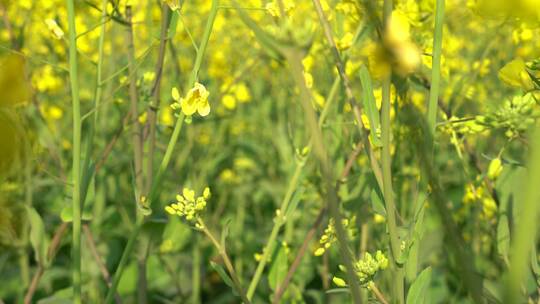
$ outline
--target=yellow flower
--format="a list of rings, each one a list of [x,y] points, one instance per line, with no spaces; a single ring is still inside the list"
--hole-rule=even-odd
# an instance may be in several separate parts
[[[231,89],[231,91],[235,93],[234,94],[237,100],[242,103],[246,103],[250,101],[251,100],[251,96],[249,90],[245,84],[243,83],[238,83],[240,84],[234,85]]]
[[[340,50],[345,50],[351,47],[353,43],[353,40],[354,36],[351,32],[347,32],[342,38],[337,41],[337,48]]]
[[[202,116],[207,116],[210,111],[210,106],[208,100],[209,93],[203,85],[199,83],[195,83],[194,87],[189,91],[185,98],[182,98],[180,101],[181,110],[186,116],[190,116],[197,112]]]
[[[527,91],[534,89],[534,84],[531,79],[527,72],[525,62],[520,58],[516,58],[507,64],[499,71],[498,75],[501,80],[508,85],[514,87],[520,87]]]
[[[169,6],[172,11],[175,11],[180,9],[179,1],[177,0],[163,0],[163,2],[164,2]]]
[[[487,175],[489,179],[494,180],[499,176],[503,169],[502,162],[500,158],[495,158],[490,162]]]
[[[235,97],[229,94],[227,94],[223,96],[221,101],[224,106],[229,110],[234,110],[236,107],[236,101]]]
[[[204,210],[206,206],[206,201],[210,196],[210,190],[207,186],[203,191],[203,195],[195,198],[195,191],[188,188],[184,188],[181,196],[180,194],[176,195],[176,203],[173,203],[165,207],[165,211],[171,215],[177,215],[184,218],[188,221],[193,223],[197,223],[200,218],[200,215]]]
[[[61,39],[64,37],[64,33],[63,31],[58,25],[55,20],[51,19],[46,19],[45,22],[48,28],[53,34],[56,39]]]
[[[280,8],[278,3],[275,0],[266,4],[265,8],[268,12],[268,13],[274,17],[279,17],[280,15]],[[287,15],[290,11],[295,8],[295,5],[293,1],[289,0],[284,0],[283,2],[284,10]]]

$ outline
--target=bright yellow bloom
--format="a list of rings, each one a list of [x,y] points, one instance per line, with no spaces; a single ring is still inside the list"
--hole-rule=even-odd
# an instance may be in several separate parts
[[[205,208],[207,203],[206,200],[211,197],[210,190],[207,186],[203,191],[203,195],[195,198],[195,191],[188,188],[184,188],[181,196],[180,194],[176,195],[176,203],[173,203],[165,207],[165,211],[171,215],[177,215],[184,218],[188,221],[195,223],[200,219],[200,215]]]
[[[185,116],[190,116],[197,112],[202,116],[207,116],[210,112],[210,106],[208,100],[209,93],[203,85],[199,83],[195,83],[194,87],[190,90],[184,98],[180,98],[178,90],[179,89],[173,88],[171,94],[176,103],[172,104],[171,107],[176,110],[180,107]]]

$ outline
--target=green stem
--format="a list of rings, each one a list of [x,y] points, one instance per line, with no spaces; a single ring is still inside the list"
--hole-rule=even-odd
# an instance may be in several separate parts
[[[284,225],[289,219],[286,218],[284,221],[276,221],[272,230],[269,238],[263,250],[263,256],[260,260],[253,278],[248,289],[248,298],[251,299],[259,282],[266,264],[268,261],[268,257],[275,249],[277,236],[282,225]],[[311,154],[312,141],[310,140],[308,152],[305,162],[297,162],[294,172],[290,181],[289,182],[289,186],[282,201],[280,209],[281,212],[286,212],[289,203],[300,178],[305,163]],[[318,121],[319,127],[322,126],[328,114],[329,108],[337,94],[338,88],[340,83],[340,79],[338,76],[334,81]]]
[[[199,71],[201,67],[204,56],[212,31],[213,26],[218,10],[218,0],[213,0],[212,5],[202,39],[200,46],[199,46],[194,66],[189,79],[186,91],[192,88],[197,80]],[[183,123],[185,117],[183,113],[179,115],[171,137],[167,146],[166,151],[152,185],[149,196],[150,204],[156,197],[158,186],[169,163],[180,133]]]
[[[504,303],[522,303],[523,299],[520,295],[521,286],[526,285],[527,275],[527,270],[530,264],[531,258],[531,249],[536,245],[538,221],[540,208],[539,200],[538,183],[540,179],[540,127],[537,127],[532,137],[533,140],[528,169],[529,174],[526,181],[524,181],[526,194],[521,206],[516,223],[516,228],[513,234],[514,238],[512,244],[510,259],[509,275],[507,279],[507,287],[504,300]],[[532,256],[533,260],[538,257]]]
[[[382,144],[382,161],[383,189],[384,199],[386,206],[388,231],[390,235],[391,255],[392,264],[396,267],[396,273],[393,277],[394,281],[395,296],[400,303],[404,303],[404,274],[402,265],[398,264],[398,260],[401,253],[396,221],[397,211],[396,209],[392,183],[391,160],[391,140],[390,109],[391,105],[390,98],[390,91],[391,81],[389,77],[383,81],[382,92],[381,130]]]
[[[390,119],[391,101],[391,80],[392,76],[391,73],[383,80],[382,89],[381,131],[382,143],[382,164],[383,186],[383,193],[387,215],[387,224],[390,237],[391,257],[392,264],[396,271],[393,277],[394,296],[400,304],[405,303],[404,286],[404,272],[403,265],[398,262],[401,252],[400,244],[396,220],[398,213],[396,207],[392,183],[391,158],[391,136],[392,132]],[[385,0],[383,4],[383,24],[386,25],[392,13],[393,7],[392,0]]]
[[[441,79],[440,71],[442,47],[443,29],[445,5],[445,0],[436,0],[435,23],[432,60],[432,76],[428,108],[428,123],[432,134],[435,134],[436,120],[440,87],[440,77]]]
[[[149,196],[149,207],[155,199],[164,173],[167,168],[170,161],[179,136],[181,131],[184,119],[184,115],[180,114],[177,121],[163,158],[157,173],[153,181]],[[134,229],[131,234],[128,243],[124,249],[121,259],[114,276],[112,285],[107,294],[106,303],[111,303],[112,299],[124,270],[128,258],[131,253],[135,241],[140,231],[140,229],[144,221],[144,217],[139,217]],[[209,17],[202,40],[201,45],[197,54],[196,63],[192,71],[188,87],[192,87],[195,81],[202,63],[202,59],[206,49],[217,13],[218,7],[218,0],[213,0]]]
[[[192,286],[192,304],[200,304],[200,298],[201,268],[201,251],[198,240],[198,236],[195,234],[195,242],[193,246],[193,253]]]
[[[144,217],[138,217],[135,226],[133,229],[127,244],[124,250],[120,260],[113,278],[111,286],[108,291],[106,296],[105,303],[107,304],[112,303],[115,293],[117,288],[130,255],[133,248],[138,235],[144,222]]]
[[[227,254],[225,249],[209,230],[202,219],[199,219],[198,222],[200,226],[202,231],[211,241],[218,251],[218,252],[222,258],[226,268],[235,286],[236,290],[244,303],[246,304],[250,304],[250,301],[244,292],[239,279],[234,268],[230,259]]]
[[[261,260],[260,260],[249,286],[247,296],[251,300],[254,294],[255,290],[262,275],[264,269],[268,260],[270,254],[273,252],[276,245],[276,240],[281,226],[285,223],[286,219],[285,220],[278,216],[273,227],[269,238],[263,250],[263,254]],[[281,214],[285,214],[289,203],[295,190],[302,171],[303,165],[301,162],[298,162],[290,182],[286,193],[281,203],[280,210]]]
[[[72,175],[73,190],[72,197],[73,218],[72,249],[72,269],[73,291],[73,302],[77,304],[81,303],[81,254],[80,250],[81,234],[81,206],[80,202],[81,174],[81,168],[80,164],[81,160],[81,119],[79,93],[78,74],[77,55],[76,34],[75,21],[74,0],[67,0],[67,6],[69,30],[69,71],[71,87],[73,115],[73,148]]]
[[[353,265],[354,257],[348,245],[348,237],[342,222],[342,217],[340,213],[338,196],[334,185],[335,181],[333,169],[324,144],[322,132],[317,122],[316,114],[311,102],[312,98],[309,90],[306,85],[301,62],[302,58],[299,50],[293,48],[286,55],[295,83],[300,90],[301,100],[305,115],[305,118],[310,132],[315,154],[320,164],[326,192],[326,198],[328,206],[335,221],[336,231],[341,257],[346,269],[347,278],[350,283],[349,285],[354,303],[361,303],[360,290],[359,285],[355,283],[357,280]]]

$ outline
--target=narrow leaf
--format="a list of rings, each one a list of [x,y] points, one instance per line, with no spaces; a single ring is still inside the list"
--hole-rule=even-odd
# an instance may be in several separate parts
[[[429,268],[424,269],[417,278],[412,285],[407,294],[407,298],[406,303],[409,304],[416,304],[429,303],[429,300],[427,298],[427,291],[429,287],[432,275],[432,271],[431,267],[427,267]]]

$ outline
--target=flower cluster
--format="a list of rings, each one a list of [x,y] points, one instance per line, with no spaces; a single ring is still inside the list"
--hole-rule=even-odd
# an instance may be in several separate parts
[[[354,265],[354,270],[357,277],[361,285],[365,287],[371,282],[379,270],[385,270],[388,266],[388,260],[384,254],[379,250],[375,254],[375,258],[368,252],[365,253],[362,259],[357,261]],[[338,286],[342,287],[346,286],[345,281],[341,278],[334,276],[332,280]],[[341,264],[339,267],[341,271],[346,271],[345,267]]]
[[[477,122],[491,128],[504,130],[507,137],[512,138],[521,134],[527,131],[529,127],[533,124],[540,115],[540,109],[532,95],[530,93],[523,96],[515,96],[512,100],[508,100],[503,104],[501,108],[484,116],[477,116]]]
[[[476,203],[480,203],[482,207],[482,212],[481,217],[485,219],[493,219],[496,214],[498,209],[497,205],[495,201],[491,195],[484,182],[480,182],[482,183],[478,186],[473,185],[475,184],[470,183],[465,186],[465,193],[463,197],[463,202],[465,206],[464,213],[468,212],[466,208]]]
[[[178,194],[176,197],[177,202],[169,205],[164,208],[166,212],[172,215],[177,215],[184,218],[188,221],[195,224],[199,221],[201,212],[205,209],[207,202],[211,195],[210,190],[207,186],[203,192],[202,196],[195,198],[195,191],[191,189],[187,188],[183,189],[182,195]]]
[[[324,232],[319,241],[319,246],[314,252],[314,256],[322,256],[330,247],[337,239],[336,233],[335,222],[333,218],[331,218],[327,227]],[[350,236],[354,235],[354,230],[350,223],[356,221],[354,216],[350,219],[342,219],[342,223],[345,229],[348,229]]]
[[[280,12],[280,8],[278,3],[275,0],[266,4],[265,8],[268,12],[268,13],[274,17],[278,17],[281,15]],[[293,1],[287,0],[288,1],[283,1],[283,6],[284,12],[288,14],[291,10],[295,8],[295,5]]]
[[[208,100],[209,93],[205,87],[205,86],[199,83],[195,83],[194,87],[190,90],[185,97],[181,98],[177,88],[173,87],[171,94],[174,101],[176,102],[171,105],[172,110],[176,110],[181,109],[182,113],[188,117],[192,115],[197,111],[202,117],[207,116],[210,112],[210,106]]]

